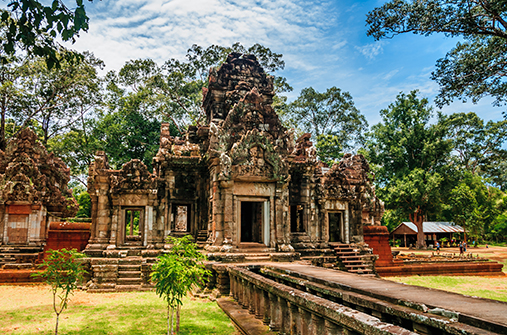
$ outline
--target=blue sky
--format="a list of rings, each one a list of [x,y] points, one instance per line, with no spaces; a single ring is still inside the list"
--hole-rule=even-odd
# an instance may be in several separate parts
[[[205,47],[214,44],[228,46],[237,41],[247,47],[258,42],[285,56],[286,68],[278,74],[286,77],[295,90],[288,95],[290,100],[294,99],[303,88],[311,86],[320,91],[335,86],[351,93],[357,106],[366,117],[371,126],[380,121],[379,110],[387,107],[401,91],[408,92],[416,88],[432,101],[438,91],[438,85],[429,79],[437,59],[442,57],[456,44],[457,40],[438,35],[427,37],[409,34],[378,42],[366,35],[365,17],[368,12],[386,1],[317,1],[283,0],[272,1],[222,0],[96,0],[86,5],[90,20],[90,31],[82,34],[72,48],[79,50],[89,50],[106,62],[106,70],[118,70],[128,59],[151,58],[160,63],[170,58],[182,58],[193,43]],[[490,99],[485,99],[476,105],[457,102],[443,108],[444,113],[474,111],[486,120],[500,120],[503,108],[493,107]]]

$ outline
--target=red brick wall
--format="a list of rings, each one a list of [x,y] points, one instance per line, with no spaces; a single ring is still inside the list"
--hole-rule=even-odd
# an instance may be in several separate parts
[[[379,256],[379,259],[375,262],[375,266],[377,267],[393,265],[393,257],[391,252],[391,248],[389,244],[389,234],[388,230],[386,226],[363,226],[364,242],[368,244],[370,248],[373,248],[373,253]]]
[[[49,228],[46,244],[44,251],[51,250],[58,250],[63,248],[70,249],[76,249],[81,252],[86,246],[90,237],[90,229],[91,223],[77,222],[73,223],[67,222],[51,222]]]

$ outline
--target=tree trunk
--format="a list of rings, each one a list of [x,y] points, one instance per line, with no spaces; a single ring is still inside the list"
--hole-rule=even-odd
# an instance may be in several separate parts
[[[4,151],[6,147],[5,128],[5,110],[2,106],[0,125],[0,150]]]
[[[409,217],[410,221],[416,225],[417,229],[417,239],[416,248],[419,249],[423,249],[426,247],[425,242],[425,238],[423,230],[423,222],[424,216],[421,209],[419,207],[414,213],[409,215]]]
[[[168,302],[168,313],[167,320],[168,324],[167,325],[167,329],[168,335],[172,335],[172,331],[173,315],[173,310],[170,306]]]
[[[58,334],[59,316],[59,314],[57,314],[56,319],[55,334],[56,335]]]
[[[176,334],[178,334],[180,329],[179,330],[180,326],[180,311],[181,307],[179,304],[176,311]]]

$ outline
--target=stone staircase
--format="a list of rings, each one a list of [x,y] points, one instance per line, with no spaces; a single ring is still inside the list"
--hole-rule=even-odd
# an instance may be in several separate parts
[[[342,243],[338,244],[334,244],[334,248],[340,268],[345,271],[362,275],[374,276],[373,271],[368,265],[364,263],[362,256],[351,247],[350,244],[345,244]]]
[[[130,291],[136,291],[153,290],[153,285],[150,281],[151,268],[157,258],[152,258],[137,256],[127,256],[119,258],[93,258],[89,259],[91,279],[87,286],[89,292],[107,292]]]
[[[38,262],[40,257],[40,253],[43,251],[43,247],[33,246],[0,246],[0,268],[4,267],[4,265],[17,264],[21,264],[25,265],[30,264],[34,265]]]
[[[197,247],[203,249],[205,245],[208,237],[208,231],[206,230],[199,230],[197,233],[196,240]]]
[[[116,291],[123,291],[136,290],[142,283],[142,274],[141,270],[142,262],[142,258],[138,257],[128,257],[127,259],[118,259],[118,268],[116,286]]]

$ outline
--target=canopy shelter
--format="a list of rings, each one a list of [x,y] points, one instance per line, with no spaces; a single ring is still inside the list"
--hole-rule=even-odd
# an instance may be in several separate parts
[[[436,243],[434,242],[445,237],[451,240],[456,233],[460,234],[465,232],[462,227],[451,222],[423,222],[423,231],[427,245]],[[417,239],[417,228],[415,224],[411,222],[403,222],[395,228],[390,234],[390,238],[394,240],[398,239],[402,239],[402,245],[405,247],[415,243]]]

